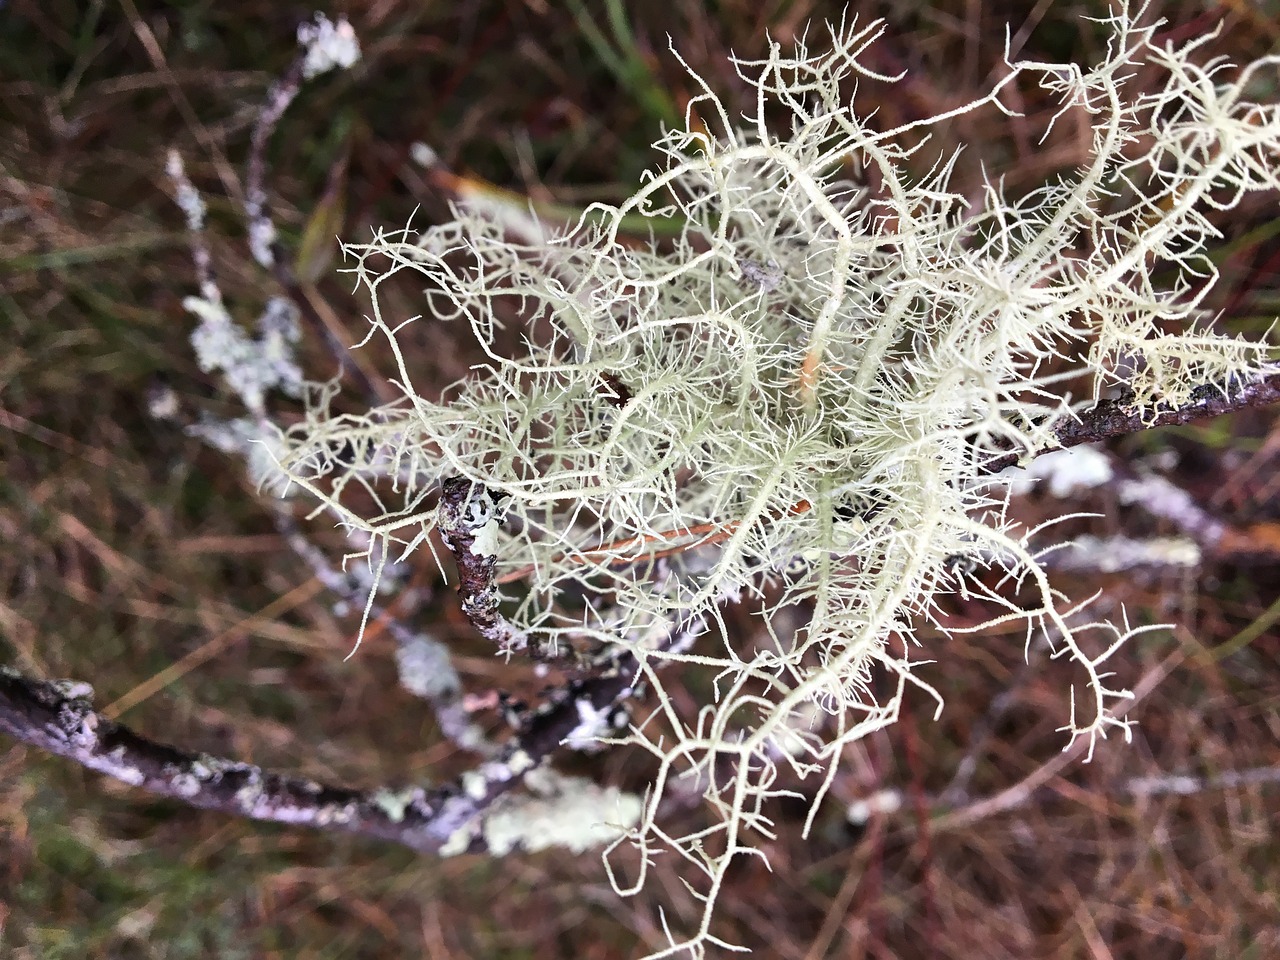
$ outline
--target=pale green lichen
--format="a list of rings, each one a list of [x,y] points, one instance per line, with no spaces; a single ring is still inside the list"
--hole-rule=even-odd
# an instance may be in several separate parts
[[[94,696],[94,688],[90,683],[82,681],[66,679],[52,681],[51,686],[62,696],[68,699],[79,699],[92,700]]]
[[[469,797],[476,800],[482,799],[486,794],[489,783],[485,776],[473,771],[466,771],[461,778],[463,792]]]
[[[472,554],[484,557],[496,556],[498,550],[500,526],[496,519],[491,519],[474,531],[474,540],[470,548]]]
[[[375,806],[383,811],[392,822],[399,823],[403,821],[407,808],[416,800],[421,799],[423,793],[420,788],[407,788],[399,790],[379,789],[373,794],[372,801]]]
[[[759,97],[745,127],[697,78],[687,126],[658,141],[667,161],[626,201],[553,243],[541,225],[524,223],[515,242],[507,219],[460,205],[457,221],[423,231],[384,232],[354,248],[356,279],[372,293],[372,329],[393,351],[399,400],[365,415],[331,413],[332,390],[311,390],[306,417],[287,431],[281,461],[288,475],[385,556],[426,543],[437,520],[432,497],[444,477],[462,475],[501,497],[505,518],[476,543],[502,576],[533,577],[511,604],[510,621],[541,641],[628,650],[656,695],[658,716],[634,726],[627,740],[654,755],[658,774],[637,820],[620,798],[591,795],[589,804],[618,802],[644,866],[657,845],[673,850],[701,880],[706,912],[689,942],[663,952],[706,949],[712,908],[730,861],[771,828],[766,809],[780,763],[822,797],[848,744],[894,721],[908,684],[930,689],[908,654],[919,621],[953,634],[935,599],[965,586],[954,556],[982,553],[1004,567],[1023,599],[1001,617],[1053,637],[1077,663],[1086,691],[1068,729],[1089,744],[1129,723],[1114,708],[1128,695],[1108,661],[1133,630],[1088,618],[1053,587],[1028,532],[1014,526],[982,462],[1013,450],[1027,460],[1055,446],[1054,423],[1116,386],[1145,408],[1190,402],[1202,384],[1239,382],[1269,370],[1269,346],[1214,333],[1200,304],[1217,277],[1204,247],[1216,234],[1204,211],[1280,185],[1280,109],[1247,98],[1280,61],[1267,57],[1230,76],[1223,63],[1195,64],[1200,39],[1173,47],[1124,11],[1105,22],[1111,36],[1099,65],[1012,63],[990,94],[939,115],[887,130],[854,111],[844,92],[856,81],[885,81],[862,58],[882,26],[832,28],[829,54],[772,45],[763,61],[738,66]],[[924,163],[928,131],[969,110],[1003,110],[1015,84],[1056,102],[1089,134],[1088,156],[1079,168],[1018,198],[996,180],[974,195],[950,187],[954,156]],[[406,270],[427,284],[421,316],[469,328],[486,360],[446,391],[420,385],[403,318],[383,316],[380,286]],[[675,624],[718,623],[722,603],[759,597],[767,628],[785,610],[812,610],[808,626],[751,646],[723,637],[693,651],[663,647]],[[679,775],[699,779],[722,822],[681,840],[657,826],[659,808]],[[684,716],[663,685],[696,669],[714,679],[715,699]],[[623,242],[624,223],[675,216],[684,232],[662,248]],[[491,847],[523,845],[514,812],[484,826]],[[1164,85],[1137,96],[1128,87],[1137,69],[1163,72]],[[508,307],[528,320],[523,337],[497,337]],[[372,517],[357,510],[346,486],[382,497]],[[479,800],[496,770],[463,781],[468,795]],[[878,702],[869,679],[877,667],[895,679]],[[777,105],[794,119],[780,134],[769,120]],[[475,834],[459,831],[448,846],[464,850]],[[1075,362],[1074,398],[1060,368]]]
[[[526,785],[537,793],[505,795],[483,819],[482,833],[487,847],[494,855],[501,856],[518,849],[531,852],[557,847],[580,853],[615,841],[638,822],[642,809],[642,798],[611,787],[601,787],[588,780],[560,775],[545,769],[526,776]]]
[[[461,855],[468,850],[473,840],[479,833],[479,824],[467,823],[455,830],[441,846],[439,850],[439,855],[446,858]]]
[[[537,765],[535,760],[526,752],[522,750],[515,750],[507,760],[508,767],[514,775],[518,776],[531,770]]]
[[[1112,479],[1113,471],[1110,461],[1105,453],[1087,446],[1081,446],[1070,449],[1050,452],[1037,457],[1030,465],[1005,471],[1001,478],[1011,484],[1016,492],[1023,492],[1022,488],[1028,487],[1036,480],[1045,482],[1051,495],[1058,498],[1066,498],[1106,483]]]

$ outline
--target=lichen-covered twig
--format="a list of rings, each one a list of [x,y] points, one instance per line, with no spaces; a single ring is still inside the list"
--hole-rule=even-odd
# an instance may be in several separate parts
[[[1080,412],[1077,418],[1063,418],[1054,425],[1053,432],[1063,449],[1168,425],[1183,425],[1249,408],[1266,406],[1280,402],[1280,373],[1273,373],[1247,383],[1233,383],[1228,385],[1206,384],[1198,388],[1191,403],[1178,407],[1147,408],[1136,406],[1123,400],[1104,400],[1092,407]],[[984,464],[984,470],[994,473],[1019,463],[1023,456],[1015,451],[991,459]]]
[[[1136,409],[1118,400],[1103,401],[1081,414],[1079,420],[1063,419],[1054,429],[1062,450],[1160,426],[1181,425],[1245,409],[1280,402],[1280,373],[1245,386],[1225,391],[1211,385],[1204,386],[1196,400],[1185,407],[1152,410]],[[675,531],[624,538],[557,559],[571,561],[634,548],[638,554],[625,560],[651,559],[723,541],[731,536],[737,525],[729,522],[694,525]],[[1255,547],[1245,534],[1234,534],[1206,511],[1189,501],[1170,502],[1177,495],[1171,490],[1157,502],[1139,501],[1154,515],[1171,519],[1188,532],[1204,550],[1217,551],[1224,536],[1229,540],[1226,554],[1265,555],[1270,544]],[[1138,495],[1137,484],[1144,482],[1133,470],[1113,458],[1113,468],[1129,481],[1120,499]],[[1019,463],[1021,455],[1009,452],[984,464],[986,472],[997,472]],[[800,516],[813,508],[810,502],[801,500],[784,513]],[[519,579],[534,571],[531,566],[507,573],[502,581]],[[1166,512],[1185,503],[1187,512],[1181,519]],[[653,549],[656,544],[675,544]],[[1153,486],[1146,489],[1154,494],[1158,492]]]
[[[1141,474],[1126,462],[1115,457],[1111,459],[1116,495],[1121,503],[1138,507],[1150,515],[1170,522],[1195,542],[1204,555],[1220,561],[1250,564],[1275,562],[1280,556],[1280,528],[1270,522],[1242,525],[1229,523],[1204,506],[1189,492],[1166,478],[1152,474]]]
[[[1217,277],[1208,248],[1218,216],[1252,193],[1279,191],[1280,106],[1249,99],[1278,61],[1266,57],[1237,71],[1199,62],[1201,41],[1176,45],[1123,5],[1107,22],[1106,51],[1095,65],[1017,62],[977,99],[893,128],[869,120],[847,99],[850,83],[890,81],[864,55],[883,25],[844,23],[829,30],[829,54],[771,44],[766,58],[737,65],[757,104],[746,125],[695,74],[688,123],[657,141],[664,162],[618,205],[593,204],[569,237],[513,236],[502,216],[458,205],[455,220],[423,230],[379,231],[369,244],[349,246],[357,282],[369,290],[371,334],[386,338],[398,399],[366,413],[334,413],[324,392],[283,438],[282,469],[350,529],[410,551],[437,525],[458,561],[466,616],[503,652],[574,631],[611,650],[630,645],[654,694],[661,720],[634,724],[625,739],[659,761],[648,804],[634,833],[641,876],[614,889],[634,893],[658,848],[680,857],[700,912],[690,937],[652,956],[698,955],[717,943],[711,916],[733,860],[772,832],[765,804],[776,796],[779,764],[830,787],[849,744],[898,720],[908,683],[937,697],[909,655],[916,624],[932,623],[944,636],[1022,620],[1028,636],[1052,631],[1083,676],[1064,729],[1085,760],[1107,734],[1131,729],[1116,651],[1151,627],[1091,618],[1053,583],[1028,533],[992,504],[989,472],[1041,451],[1277,400],[1275,353],[1266,339],[1239,339],[1205,329],[1203,304]],[[1075,169],[1020,195],[998,177],[985,181],[980,199],[953,186],[953,153],[920,175],[920,145],[970,111],[1008,111],[1013,93],[1059,106],[1052,119],[1079,123],[1087,146]],[[418,273],[425,293],[420,315],[464,328],[488,358],[445,392],[424,388],[408,323],[380,293],[400,274]],[[766,623],[786,606],[811,610],[807,627],[756,646],[726,642],[692,654],[648,644],[656,624],[717,618],[728,596],[752,599]],[[988,549],[1018,593],[985,623],[952,628],[935,600],[953,587],[952,557]],[[677,838],[657,822],[664,794],[693,781],[717,814],[714,824]],[[1085,410],[1061,388],[1077,380],[1130,390],[1129,400]],[[681,233],[660,247],[630,243],[636,220],[680,219]],[[493,576],[537,566],[537,586],[502,607]],[[715,690],[704,702],[665,691],[660,663],[677,663],[689,689]],[[498,303],[518,303],[529,324],[524,336],[499,336]],[[676,575],[659,579],[648,562],[688,543],[708,548],[670,561]],[[342,492],[387,478],[366,515]],[[567,628],[563,602],[588,587],[581,627]],[[879,697],[867,679],[884,667],[897,681]],[[623,663],[615,676],[586,679],[584,693],[629,675]],[[1130,80],[1151,70],[1165,78],[1160,90]],[[1062,344],[1087,347],[1063,370]],[[601,393],[605,372],[629,388]],[[847,157],[859,158],[858,181],[847,181]],[[786,589],[759,589],[777,575]]]
[[[451,790],[428,791],[417,789],[401,796],[385,790],[356,790],[322,784],[307,779],[269,772],[257,766],[186,751],[146,738],[93,710],[90,685],[74,681],[40,681],[9,670],[0,670],[0,730],[23,742],[68,759],[130,785],[201,808],[217,810],[242,817],[349,832],[391,840],[423,852],[438,851],[462,822],[475,811],[475,803]],[[400,796],[394,805],[386,799]]]
[[[500,598],[495,582],[495,570],[500,524],[494,499],[483,486],[461,477],[450,477],[443,482],[438,510],[439,528],[443,541],[453,556],[457,566],[462,610],[481,636],[494,644],[503,653],[526,650],[530,644],[527,634],[509,622],[498,610]]]
[[[1149,515],[1173,525],[1184,535],[1184,539],[1138,541],[1120,538],[1102,541],[1082,537],[1075,540],[1073,555],[1054,554],[1051,563],[1060,568],[1119,570],[1134,566],[1195,566],[1203,556],[1234,562],[1255,563],[1271,561],[1280,555],[1280,525],[1264,522],[1246,526],[1234,526],[1204,507],[1190,492],[1163,476],[1141,471],[1107,451],[1083,446],[1044,453],[1025,468],[1004,476],[1019,485],[1024,478],[1042,480],[1053,497],[1073,497],[1095,488],[1106,487],[1121,504],[1138,508]],[[1101,563],[1090,563],[1089,552]]]
[[[281,78],[272,85],[265,104],[257,116],[252,133],[246,185],[245,210],[249,222],[250,246],[255,259],[264,267],[271,268],[277,260],[273,248],[276,230],[266,210],[267,196],[265,187],[266,171],[265,147],[280,119],[298,94],[305,81],[333,69],[349,67],[360,58],[360,49],[353,30],[344,18],[334,22],[319,13],[314,22],[303,23],[298,30],[298,42],[302,49]]]
[[[174,798],[192,806],[247,818],[351,833],[395,842],[421,853],[486,852],[485,817],[493,807],[581,726],[583,713],[607,713],[631,692],[631,674],[622,670],[575,685],[531,717],[519,735],[505,746],[500,756],[463,775],[459,783],[430,789],[424,787],[351,789],[268,771],[259,766],[187,751],[144,737],[93,710],[91,685],[75,680],[42,681],[0,666],[0,730],[18,740],[154,794]],[[504,837],[502,853],[511,849],[510,836]]]
[[[263,418],[265,392],[276,388],[295,396],[302,392],[302,373],[292,357],[298,336],[294,313],[300,313],[318,332],[342,365],[347,352],[306,298],[276,244],[276,229],[267,210],[266,173],[266,147],[277,124],[307,79],[336,67],[348,67],[359,58],[359,47],[350,25],[344,20],[333,22],[322,14],[299,27],[298,40],[302,49],[284,75],[272,86],[253,126],[246,179],[244,205],[250,250],[257,263],[273,272],[288,298],[272,298],[259,321],[261,336],[251,341],[229,315],[213,272],[209,246],[203,235],[205,209],[203,201],[186,174],[179,152],[171,150],[166,168],[187,221],[194,264],[200,284],[200,296],[187,298],[183,305],[202,321],[192,338],[202,370],[221,370],[229,385],[257,417]],[[356,374],[368,398],[380,397],[372,382],[357,369]]]
[[[301,287],[277,240],[277,232],[267,208],[268,196],[266,186],[267,166],[266,149],[277,126],[307,80],[332,68],[350,66],[359,56],[359,48],[349,25],[343,18],[335,23],[319,14],[315,22],[303,24],[299,29],[298,38],[302,49],[283,74],[271,87],[252,129],[245,185],[245,213],[248,224],[250,250],[256,261],[271,272],[301,316],[346,372],[350,372],[367,398],[385,401],[376,385],[359,366],[349,361],[347,346],[340,342]]]

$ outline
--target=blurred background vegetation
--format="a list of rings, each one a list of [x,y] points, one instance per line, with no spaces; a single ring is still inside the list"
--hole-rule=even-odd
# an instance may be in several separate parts
[[[248,257],[239,205],[250,128],[269,86],[294,56],[293,31],[314,9],[297,3],[13,0],[0,6],[0,642],[0,659],[42,676],[91,680],[103,705],[128,697],[124,721],[159,739],[329,781],[360,785],[437,779],[462,769],[422,704],[397,687],[390,640],[377,634],[347,661],[355,629],[286,546],[238,463],[184,433],[183,419],[240,414],[193,362],[181,300],[195,284],[182,221],[163,173],[166,150],[177,147],[211,205],[209,239],[232,313],[249,319],[278,288]],[[919,698],[900,724],[853,751],[809,839],[800,838],[805,805],[780,803],[778,837],[764,846],[773,868],[744,861],[721,898],[721,934],[771,958],[1263,957],[1280,955],[1280,784],[1215,787],[1180,796],[1134,796],[1127,777],[1280,769],[1280,574],[1274,565],[1209,561],[1191,574],[1080,578],[1074,596],[1105,588],[1111,610],[1180,625],[1137,642],[1117,666],[1143,693],[1134,745],[1108,741],[1092,764],[1062,758],[1066,679],[1056,663],[1023,669],[1023,636],[992,632],[924,647],[948,706],[941,722]],[[361,65],[307,86],[271,142],[270,205],[310,304],[347,343],[363,335],[362,306],[340,274],[336,237],[444,217],[450,189],[490,182],[536,202],[574,207],[623,197],[648,164],[658,126],[676,122],[696,89],[667,49],[667,38],[726,101],[747,108],[727,55],[750,57],[847,7],[815,0],[355,0],[326,10],[348,16],[364,45]],[[682,923],[679,873],[669,867],[642,897],[620,902],[591,854],[427,860],[379,843],[245,822],[164,802],[4,741],[0,743],[0,956],[19,958],[627,958],[659,944],[659,905]],[[909,78],[876,105],[885,126],[926,116],[981,94],[1002,68],[1007,23],[1015,56],[1088,63],[1098,55],[1100,2],[1031,3],[849,3],[847,14],[890,21],[871,63]],[[1114,449],[1154,460],[1229,523],[1255,531],[1280,518],[1280,433],[1270,412],[1123,440]],[[1212,303],[1234,328],[1260,336],[1280,310],[1274,200],[1238,215],[1217,256],[1225,278]],[[969,117],[941,135],[972,144],[959,174],[976,187],[981,169],[1027,186],[1072,163],[1070,147],[1038,147],[1039,104],[1025,104],[1027,124]],[[1153,3],[1176,39],[1223,29],[1211,48],[1239,62],[1277,51],[1280,3]],[[463,679],[477,691],[518,682],[474,643],[425,554],[412,577],[435,600],[415,616],[461,647]],[[443,328],[420,361],[440,388],[465,371],[468,356]],[[884,787],[919,801],[855,829],[843,807]],[[1163,532],[1101,494],[1089,530]],[[929,810],[966,755],[978,762],[954,816]],[[413,143],[426,142],[463,181],[436,178],[409,161]],[[306,350],[315,377],[331,375],[335,359],[317,342]],[[148,403],[168,389],[179,401],[176,419],[153,417]],[[616,778],[621,759],[583,767]],[[974,803],[1013,787],[1013,804]]]

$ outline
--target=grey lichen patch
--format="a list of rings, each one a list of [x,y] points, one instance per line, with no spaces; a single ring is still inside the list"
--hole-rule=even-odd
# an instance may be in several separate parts
[[[601,787],[586,779],[561,776],[548,769],[527,775],[526,782],[538,790],[538,794],[510,794],[502,797],[483,822],[483,837],[492,855],[503,856],[517,849],[533,852],[555,847],[565,848],[578,853],[612,842],[639,821],[643,805],[641,797],[611,787]]]
[[[380,789],[373,794],[372,801],[373,805],[383,811],[392,822],[399,823],[404,820],[406,810],[414,803],[423,800],[424,792],[421,788],[413,787],[399,790]]]
[[[62,696],[68,699],[79,699],[92,700],[95,692],[93,686],[89,683],[72,679],[62,679],[53,681],[49,684]]]
[[[396,661],[401,685],[414,695],[433,701],[441,697],[452,696],[461,690],[461,682],[452,664],[447,648],[437,640],[425,634],[416,634],[401,641],[396,649]]]
[[[334,803],[315,805],[299,805],[280,800],[273,802],[265,795],[259,799],[255,808],[258,816],[277,822],[307,825],[317,827],[324,827],[336,824],[347,824],[355,819],[357,812],[355,805],[350,803]]]
[[[314,812],[308,808],[292,808],[296,813],[296,822],[311,822],[323,826],[331,824],[346,824],[353,820],[357,812],[354,804],[324,804],[317,808]]]
[[[474,531],[474,539],[470,547],[470,553],[482,557],[496,557],[498,549],[500,526],[496,519],[490,519]]]
[[[203,782],[199,777],[190,773],[180,773],[172,777],[170,781],[171,786],[178,796],[186,798],[197,796],[203,790]]]
[[[202,753],[191,765],[191,772],[205,779],[219,779],[227,773],[244,772],[256,770],[252,765],[225,759]]]
[[[460,855],[468,850],[472,842],[480,833],[479,825],[475,823],[466,823],[453,832],[440,848],[439,853],[440,857],[450,857]]]
[[[561,743],[572,749],[589,752],[600,749],[599,738],[612,731],[615,711],[613,707],[597,708],[588,697],[578,697],[574,704],[580,721]]]
[[[121,746],[115,748],[104,755],[99,756],[96,762],[90,765],[96,769],[132,786],[142,785],[146,779],[145,774],[135,765],[128,762],[125,748]]]
[[[202,755],[189,764],[188,771],[190,775],[202,781],[207,781],[213,779],[216,775],[214,771],[206,761],[207,755]]]
[[[783,272],[777,261],[770,259],[765,265],[746,258],[739,258],[737,262],[743,279],[766,293],[770,293],[776,290],[784,278]]]
[[[50,731],[57,738],[80,750],[93,750],[97,744],[97,729],[99,722],[97,715],[93,713],[87,701],[77,699],[59,704],[56,727]]]
[[[1193,568],[1201,562],[1203,552],[1196,543],[1186,538],[1153,538],[1149,540],[1136,540],[1121,536],[1103,538],[1081,536],[1071,543],[1072,551],[1066,557],[1066,566],[1092,567],[1103,572],[1119,572],[1135,568],[1153,568],[1168,567]]]
[[[1010,468],[1000,475],[1018,494],[1024,493],[1036,481],[1044,481],[1053,497],[1063,499],[1112,481],[1113,470],[1105,452],[1088,446],[1081,446],[1070,449],[1054,451],[1041,455],[1026,467]]]
[[[123,765],[114,769],[112,773],[117,779],[134,786],[140,786],[144,784],[146,780],[146,776],[142,770],[132,765]]]
[[[517,751],[505,761],[491,761],[483,763],[478,769],[465,772],[461,778],[463,793],[468,797],[476,801],[483,800],[489,793],[492,786],[506,783],[518,777],[536,765],[532,758],[524,751]]]
[[[251,816],[260,816],[259,805],[263,797],[263,789],[259,773],[255,770],[250,775],[246,783],[235,794],[235,803],[242,811]]]

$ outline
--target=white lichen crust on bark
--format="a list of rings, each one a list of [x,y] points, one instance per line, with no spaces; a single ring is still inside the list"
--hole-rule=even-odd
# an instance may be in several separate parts
[[[41,681],[0,665],[0,730],[16,739],[153,794],[174,798],[195,807],[220,811],[235,816],[325,830],[336,830],[393,841],[422,853],[507,852],[525,844],[509,826],[495,828],[499,849],[490,849],[485,823],[501,800],[506,824],[521,801],[507,799],[577,725],[578,712],[570,702],[565,710],[545,710],[498,758],[484,762],[460,783],[430,789],[417,786],[360,790],[323,784],[310,779],[266,771],[259,766],[182,750],[147,738],[98,714],[92,706],[90,685],[77,681]],[[528,836],[529,850],[560,842],[581,850],[584,837],[612,838],[582,822],[574,835],[564,825]],[[635,803],[616,791],[594,792],[580,783],[575,794],[600,798],[600,820],[629,825],[617,811],[633,809]],[[615,680],[583,693],[604,710],[626,692]],[[539,808],[547,802],[545,789],[537,790],[532,801]]]

